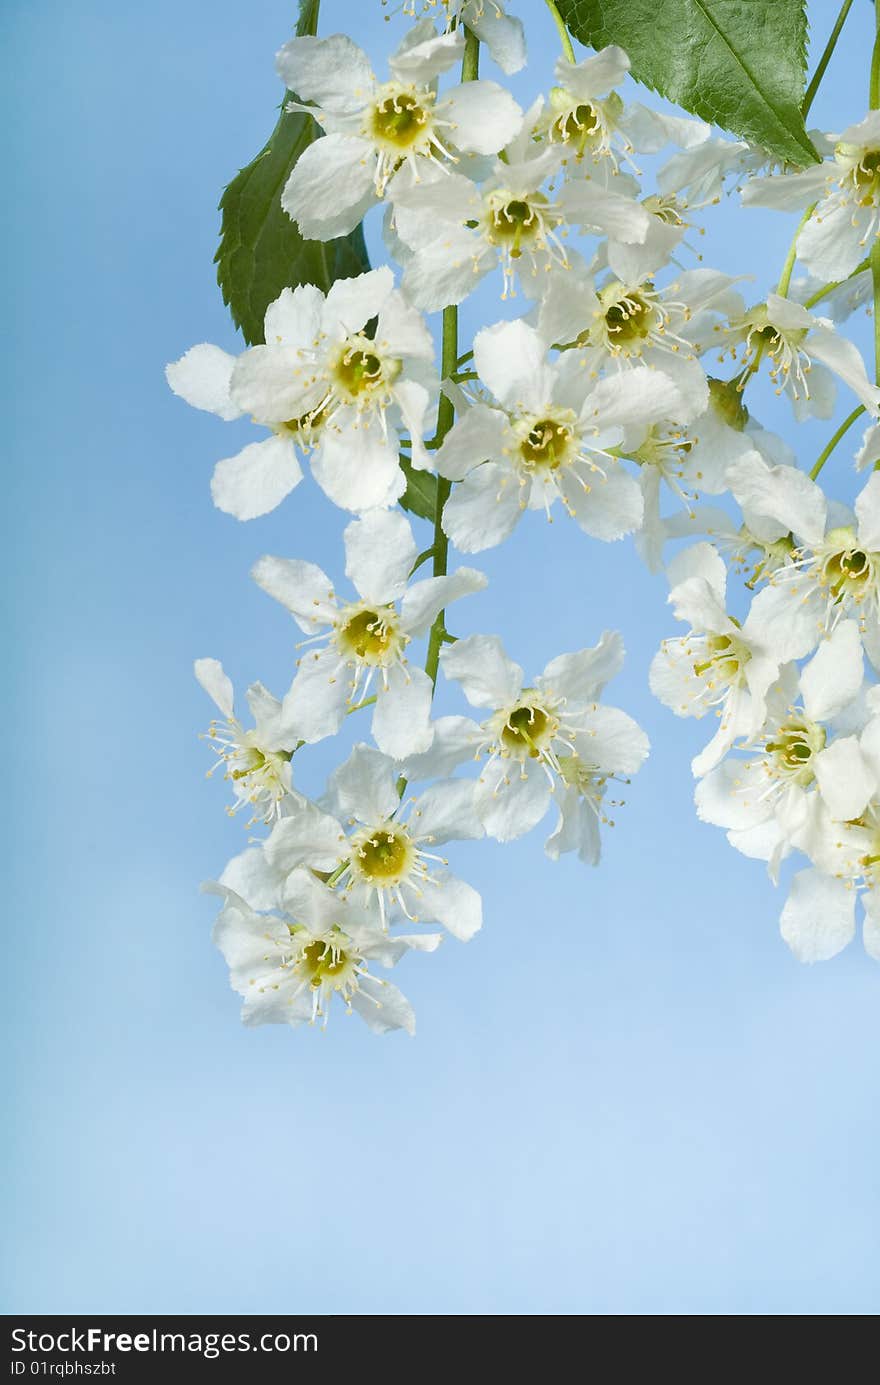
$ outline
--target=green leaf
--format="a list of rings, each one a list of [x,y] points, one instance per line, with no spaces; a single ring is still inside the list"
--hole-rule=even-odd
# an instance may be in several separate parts
[[[400,464],[407,481],[407,488],[399,502],[404,509],[420,517],[433,521],[435,516],[437,493],[437,478],[434,473],[414,469],[409,461],[400,455]]]
[[[807,25],[804,0],[558,0],[558,8],[573,37],[596,48],[615,43],[628,52],[634,78],[701,118],[763,146],[779,160],[802,167],[819,159],[807,134],[800,111],[805,78]]]
[[[230,183],[221,197],[221,237],[216,256],[218,282],[233,319],[249,345],[263,343],[263,323],[266,307],[286,288],[310,282],[326,292],[335,280],[359,274],[370,268],[361,226],[346,236],[325,242],[304,240],[279,201],[288,176],[301,154],[321,132],[315,121],[303,112],[282,112],[265,148]],[[317,0],[302,0],[297,34],[314,33],[317,19]],[[288,91],[285,102],[296,97]]]

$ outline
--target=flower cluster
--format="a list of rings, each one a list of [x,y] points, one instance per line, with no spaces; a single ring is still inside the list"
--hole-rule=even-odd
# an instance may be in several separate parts
[[[448,868],[447,846],[484,835],[508,843],[553,814],[545,849],[596,864],[616,782],[627,782],[648,755],[648,738],[628,714],[600,700],[624,657],[620,634],[585,630],[577,648],[527,675],[494,633],[455,638],[446,612],[487,585],[482,572],[450,560],[450,546],[469,556],[501,544],[517,527],[563,511],[593,541],[630,537],[651,571],[667,567],[673,610],[687,632],[665,641],[651,668],[651,689],[679,716],[717,715],[718,729],[694,762],[699,817],[723,827],[738,850],[767,861],[774,879],[790,851],[808,856],[783,912],[783,935],[800,958],[830,957],[853,933],[855,896],[865,898],[867,949],[880,955],[880,912],[870,890],[880,875],[880,694],[866,682],[865,666],[880,666],[880,481],[872,474],[851,512],[824,497],[780,437],[757,424],[742,402],[749,379],[765,369],[798,418],[830,416],[840,383],[870,420],[859,461],[869,467],[880,455],[880,393],[839,324],[865,295],[861,262],[880,226],[880,127],[874,114],[842,134],[815,169],[768,174],[763,151],[716,138],[704,122],[659,113],[624,98],[628,59],[618,47],[557,62],[552,89],[524,111],[500,82],[477,76],[481,41],[503,75],[525,64],[523,26],[497,3],[447,4],[410,24],[381,74],[346,35],[295,37],[277,55],[278,76],[320,126],[279,196],[304,237],[323,242],[350,232],[376,207],[390,263],[331,285],[288,288],[266,309],[264,341],[235,357],[208,343],[194,347],[166,371],[174,392],[229,421],[247,415],[269,434],[215,467],[214,504],[242,521],[270,512],[302,481],[304,461],[330,502],[350,513],[341,557],[325,571],[296,557],[260,557],[252,577],[299,626],[289,688],[279,701],[258,683],[247,690],[252,727],[235,717],[232,686],[216,659],[199,659],[195,672],[221,714],[208,731],[234,798],[266,832],[229,863],[214,887],[224,900],[215,931],[249,1023],[327,1021],[334,993],[375,1031],[414,1027],[412,1008],[396,988],[370,970],[437,947],[443,930],[466,942],[482,925],[480,896]],[[744,201],[779,207],[812,205],[795,250],[813,278],[749,304],[734,277],[704,266],[686,239],[705,209],[731,184],[744,183]],[[295,757],[337,732],[351,714],[370,732],[332,774],[320,803],[298,792]],[[483,326],[467,351],[456,338],[456,307],[483,281],[503,300],[524,299],[523,315]],[[433,534],[420,541],[398,503],[420,472],[437,502]],[[458,689],[474,715],[432,716],[437,678]],[[728,566],[745,575],[750,608],[740,619],[728,613]],[[428,314],[443,311],[440,353]],[[647,191],[645,158],[657,159]]]

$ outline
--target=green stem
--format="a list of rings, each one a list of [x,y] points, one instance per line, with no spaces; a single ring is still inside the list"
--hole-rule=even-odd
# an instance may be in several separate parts
[[[787,297],[793,271],[797,258],[797,245],[800,234],[815,210],[816,203],[812,203],[804,212],[791,242],[781,273],[776,292],[780,297]]]
[[[297,36],[313,36],[317,34],[320,0],[300,0],[300,6],[296,29]]]
[[[451,481],[438,475],[435,505],[432,572],[435,577],[447,575],[449,542],[442,526],[443,510],[451,491]],[[443,309],[442,324],[441,377],[443,380],[453,377],[460,362],[458,342],[458,308],[454,304]],[[441,610],[433,622],[429,635],[425,666],[425,670],[435,688],[438,673],[440,648],[447,637],[445,626],[445,611]],[[479,41],[470,29],[465,28],[465,43],[461,75],[462,82],[476,80],[479,72]],[[452,402],[445,394],[441,394],[438,409],[436,434],[433,443],[439,448],[455,422],[455,410]]]
[[[433,576],[443,576],[447,574],[449,541],[442,527],[443,510],[451,490],[451,482],[438,474],[434,522],[433,559]],[[456,306],[448,306],[443,310],[441,375],[444,380],[454,371],[458,350],[458,310]],[[436,617],[430,630],[425,668],[434,686],[436,685],[440,649],[445,631],[445,611],[440,611]],[[439,401],[436,440],[441,444],[455,421],[455,411],[451,400],[444,393]]]
[[[880,7],[876,7],[876,16],[877,30],[873,49],[869,85],[869,109],[874,110],[880,108]]]
[[[573,64],[577,61],[571,40],[564,22],[556,5],[553,0],[544,0],[557,28],[566,58]]]
[[[844,0],[827,43],[805,93],[801,108],[802,116],[806,119],[839,37],[852,4],[854,0]]]
[[[864,406],[860,405],[847,417],[834,434],[819,456],[809,474],[811,479],[815,480],[818,476],[827,460],[837,445],[855,421],[866,411]]]
[[[873,296],[873,318],[875,369],[875,383],[880,384],[880,240],[875,240],[869,257],[872,276]]]

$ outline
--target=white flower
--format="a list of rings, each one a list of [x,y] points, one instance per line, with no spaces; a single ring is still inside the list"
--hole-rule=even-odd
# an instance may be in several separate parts
[[[733,279],[714,270],[700,269],[684,272],[671,284],[658,290],[650,279],[638,284],[627,284],[611,278],[599,289],[595,308],[576,337],[577,357],[583,370],[596,374],[608,368],[620,373],[643,365],[669,375],[678,387],[681,398],[677,420],[685,424],[706,411],[709,401],[707,378],[698,357],[714,316],[742,310],[741,296],[732,290]],[[561,339],[552,332],[552,317],[539,318],[539,327],[554,340]]]
[[[473,888],[448,872],[446,859],[431,849],[450,840],[481,837],[484,831],[474,811],[474,782],[454,779],[434,784],[418,796],[401,800],[397,788],[399,765],[370,746],[357,745],[347,761],[334,772],[328,788],[328,801],[339,816],[324,813],[312,804],[275,824],[258,861],[246,853],[228,866],[221,882],[235,889],[238,881],[256,874],[264,895],[266,871],[281,880],[301,864],[332,872],[331,877],[343,893],[361,906],[376,909],[385,929],[400,911],[410,922],[437,921],[461,941],[469,940],[482,924],[481,898]],[[340,818],[352,829],[347,837]]]
[[[465,44],[462,30],[438,36],[429,18],[413,26],[389,62],[391,81],[378,84],[365,53],[342,33],[321,39],[309,36],[294,38],[279,51],[275,64],[282,79],[308,106],[289,102],[287,109],[306,110],[325,129],[325,136],[304,149],[282,192],[282,205],[307,239],[328,240],[351,232],[369,208],[385,196],[389,183],[405,165],[417,182],[423,163],[444,169],[463,154],[492,155],[505,146],[518,131],[522,113],[510,94],[491,81],[461,83],[438,96],[436,78],[460,58]]]
[[[679,553],[669,566],[672,588],[669,599],[677,617],[692,626],[689,635],[665,640],[651,664],[649,679],[652,692],[679,717],[700,717],[715,710],[721,721],[714,737],[692,763],[694,775],[702,775],[719,763],[738,736],[755,737],[765,719],[767,694],[787,658],[755,630],[754,607],[766,593],[761,592],[743,626],[726,613],[726,569],[720,555],[709,544],[701,543]]]
[[[418,184],[393,186],[393,198],[397,256],[404,261],[403,290],[416,306],[427,312],[464,301],[484,275],[500,265],[502,272],[502,299],[515,295],[516,282],[529,297],[537,297],[542,288],[542,277],[553,263],[565,267],[570,261],[559,234],[565,223],[565,209],[542,190],[549,177],[558,169],[562,154],[553,146],[535,153],[533,144],[521,147],[522,141],[510,146],[481,187],[459,173],[444,175],[430,168]]]
[[[629,73],[630,62],[622,48],[611,45],[575,64],[564,58],[558,59],[555,70],[557,84],[551,89],[549,106],[542,120],[542,128],[552,142],[564,144],[579,164],[589,160],[587,167],[607,162],[616,173],[620,154],[628,161],[634,150],[654,154],[671,141],[689,149],[707,139],[711,128],[701,121],[665,115],[638,104],[626,108],[615,89]]]
[[[785,651],[783,659],[804,658],[843,618],[857,618],[866,652],[876,668],[880,663],[880,473],[874,471],[856,500],[854,515],[838,505],[829,508],[819,487],[791,468],[768,468],[766,476],[754,475],[751,501],[754,512],[760,510],[787,525],[798,542],[789,562],[772,574],[771,583],[754,601],[750,620],[762,640]],[[736,493],[736,468],[731,471],[732,485]]]
[[[762,358],[766,359],[778,394],[787,392],[799,419],[812,415],[823,418],[832,417],[835,399],[834,383],[829,371],[834,372],[853,392],[862,404],[875,416],[880,408],[880,390],[869,380],[861,354],[852,342],[837,334],[830,320],[812,315],[798,303],[771,293],[765,302],[738,319],[732,320],[724,334],[733,344],[731,354],[737,354],[737,344],[742,343],[743,385]]]
[[[814,202],[818,205],[797,238],[798,258],[824,283],[845,279],[868,253],[880,229],[880,112],[871,111],[862,121],[849,127],[833,140],[833,161],[822,163],[801,172],[754,180],[743,191],[743,203],[783,210],[797,210]]]
[[[198,680],[223,715],[224,721],[213,721],[207,734],[218,757],[209,775],[221,764],[224,768],[224,778],[231,782],[236,802],[227,810],[231,815],[247,804],[253,811],[248,826],[260,820],[268,823],[280,815],[282,801],[291,789],[291,755],[298,738],[290,733],[281,715],[281,703],[259,682],[247,689],[247,701],[255,723],[252,729],[244,729],[234,714],[233,686],[218,660],[208,658],[196,660],[194,670]]]
[[[862,688],[863,662],[857,627],[850,621],[841,623],[800,675],[800,698],[796,666],[788,665],[767,700],[766,721],[757,736],[741,749],[743,758],[728,758],[709,772],[695,790],[699,817],[727,829],[730,843],[748,855],[768,860],[775,879],[780,861],[793,846],[808,852],[822,829],[822,816],[858,816],[877,787],[861,760],[857,737],[841,734],[829,741],[829,725],[850,707]]]
[[[563,851],[578,850],[583,860],[598,861],[600,822],[607,822],[602,802],[609,782],[637,771],[649,751],[648,739],[628,714],[597,702],[606,683],[621,669],[624,648],[619,634],[606,632],[595,647],[555,657],[531,686],[524,686],[523,669],[508,658],[499,637],[474,635],[442,648],[440,660],[445,675],[459,682],[469,703],[492,711],[480,725],[465,718],[444,718],[433,748],[406,765],[406,773],[413,777],[447,772],[465,759],[487,757],[476,786],[473,805],[488,834],[500,841],[514,840],[538,824],[554,797],[560,811],[559,823],[547,843],[547,853],[555,859]]]
[[[212,935],[229,966],[231,986],[244,997],[242,1019],[245,1024],[286,1023],[292,1026],[319,1021],[326,1027],[334,994],[339,997],[349,1014],[356,1011],[372,1031],[382,1033],[401,1028],[414,1034],[415,1018],[411,1005],[394,985],[369,973],[367,963],[373,961],[390,968],[409,950],[433,951],[441,940],[441,934],[391,937],[380,929],[367,911],[328,887],[305,869],[296,869],[287,877],[277,899],[282,915],[259,913],[236,892],[221,885],[206,887],[224,898]]]
[[[642,437],[651,417],[676,414],[681,408],[679,391],[664,373],[646,369],[593,382],[582,370],[576,349],[551,362],[538,330],[519,320],[480,330],[474,341],[474,361],[478,375],[498,403],[475,402],[459,419],[433,458],[439,474],[458,482],[444,508],[443,530],[463,552],[476,552],[499,543],[510,534],[527,508],[549,511],[557,499],[586,533],[608,541],[637,529],[642,517],[642,501],[638,483],[625,472],[611,450],[623,445],[629,431]]]
[[[410,435],[414,466],[427,465],[421,441],[427,412],[436,383],[433,367],[434,344],[422,318],[394,288],[391,269],[382,267],[356,277],[335,282],[326,296],[310,284],[284,291],[267,312],[265,345],[253,347],[237,359],[232,380],[232,397],[258,421],[295,436],[302,445],[315,444],[311,462],[314,478],[333,502],[356,513],[393,504],[405,490],[405,478],[399,466],[400,432]],[[378,319],[374,336],[367,335],[365,329],[372,318]]]
[[[345,530],[346,572],[357,592],[357,599],[340,603],[329,578],[316,566],[303,560],[262,557],[252,571],[257,584],[286,607],[309,638],[303,644],[323,641],[323,648],[304,655],[283,706],[284,718],[305,741],[314,742],[337,732],[348,710],[368,699],[374,677],[378,675],[372,731],[382,751],[397,758],[426,749],[431,742],[431,680],[423,670],[409,664],[405,651],[412,640],[426,633],[439,612],[459,597],[485,588],[487,579],[478,570],[462,567],[448,576],[426,578],[407,586],[418,552],[410,525],[402,513],[377,511],[349,524]]]
[[[410,435],[414,466],[427,466],[422,440],[426,415],[436,388],[433,340],[421,317],[394,288],[391,269],[382,267],[356,277],[337,281],[325,296],[312,284],[284,290],[265,312],[264,342],[235,358],[208,344],[194,347],[165,371],[172,389],[191,404],[232,420],[245,411],[274,435],[217,464],[211,486],[215,505],[240,519],[251,519],[274,509],[302,477],[294,446],[313,449],[312,474],[333,502],[356,513],[393,504],[407,485],[399,464],[400,432]],[[378,319],[374,337],[364,330],[373,318]]]

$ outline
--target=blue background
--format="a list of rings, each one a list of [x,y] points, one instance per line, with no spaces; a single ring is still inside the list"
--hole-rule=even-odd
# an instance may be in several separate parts
[[[485,895],[486,927],[472,944],[408,959],[397,978],[419,1011],[419,1036],[376,1039],[338,1012],[327,1031],[245,1030],[209,931],[215,904],[197,893],[247,835],[223,814],[224,786],[203,779],[211,753],[196,737],[212,710],[190,673],[193,656],[221,656],[240,688],[257,676],[281,692],[290,680],[294,626],[247,578],[261,552],[306,556],[342,577],[341,516],[308,479],[273,517],[242,526],[210,507],[210,468],[254,433],[190,410],[166,390],[162,365],[201,339],[237,348],[214,278],[218,191],[264,142],[280,95],[271,60],[294,24],[294,0],[15,4],[4,7],[3,124],[11,136],[4,381],[8,385],[7,654],[3,810],[12,846],[5,967],[6,1075],[16,1119],[4,1151],[5,1305],[8,1312],[868,1313],[878,1309],[878,972],[857,944],[830,965],[802,968],[777,936],[782,893],[693,813],[689,762],[708,728],[676,719],[646,692],[647,664],[671,621],[663,579],[646,575],[628,542],[604,546],[533,514],[505,547],[480,557],[492,586],[456,609],[455,630],[501,630],[512,654],[531,669],[615,626],[627,637],[628,665],[608,696],[643,722],[654,746],[595,870],[544,860],[541,831],[508,848],[473,843],[454,849],[455,864]],[[794,224],[790,217],[741,212],[732,198],[709,218],[705,262],[775,280]],[[874,10],[859,0],[814,110],[815,124],[836,129],[864,114]],[[513,84],[522,101],[547,84],[557,38],[542,4],[524,3],[533,63]],[[326,0],[323,32],[346,26],[378,57],[403,24],[384,25],[378,3],[352,7]],[[299,783],[316,792],[341,749],[325,742],[304,759]],[[792,434],[787,406],[757,391],[761,419]],[[825,470],[838,494],[853,492],[846,449]],[[813,4],[819,51],[838,7]],[[800,430],[808,463],[834,426]],[[499,315],[494,284],[464,326]]]

